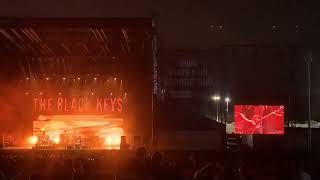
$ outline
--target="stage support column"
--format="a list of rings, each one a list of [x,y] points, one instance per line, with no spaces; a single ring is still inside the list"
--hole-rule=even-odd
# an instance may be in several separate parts
[[[312,135],[311,132],[311,122],[312,118],[311,109],[311,71],[310,73],[311,69],[312,58],[312,54],[310,51],[307,55],[306,59],[307,67],[307,71],[308,77],[307,75],[308,81],[307,80],[308,84],[308,152],[311,152]]]
[[[158,126],[159,116],[158,112],[159,108],[158,103],[158,95],[157,97],[159,90],[159,77],[158,75],[159,71],[158,64],[158,60],[157,58],[158,54],[157,37],[155,31],[154,34],[152,36],[152,63],[153,69],[152,67],[153,79],[153,85],[152,83],[153,89],[153,97],[152,102],[153,100],[152,106],[153,104],[152,111],[152,144],[155,148],[157,146]],[[152,25],[154,29],[156,29],[155,27],[156,25],[155,18],[153,18]]]

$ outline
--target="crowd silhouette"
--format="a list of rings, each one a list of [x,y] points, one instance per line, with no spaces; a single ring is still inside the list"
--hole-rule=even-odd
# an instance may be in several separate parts
[[[131,151],[109,151],[91,152],[90,150],[84,151],[66,151],[62,152],[48,151],[36,151],[21,153],[1,153],[0,158],[0,180],[33,180],[44,179],[49,180],[53,179],[72,180],[106,179],[123,180],[219,180],[261,180],[278,180],[282,179],[295,180],[307,180],[311,179],[310,174],[306,172],[303,160],[292,160],[275,158],[271,159],[266,158],[262,159],[248,158],[248,159],[229,156],[228,157],[208,152],[205,153],[201,152],[149,152],[146,148],[142,147],[137,149],[135,153]]]

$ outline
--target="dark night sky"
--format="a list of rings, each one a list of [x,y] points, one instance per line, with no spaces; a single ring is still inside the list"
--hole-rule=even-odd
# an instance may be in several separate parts
[[[298,0],[270,0],[266,1],[254,0],[245,0],[241,1],[223,0],[224,1],[210,0],[195,1],[189,0],[176,0],[172,1],[164,0],[158,0],[154,1],[144,0],[133,1],[129,0],[120,0],[111,2],[103,0],[78,0],[62,1],[48,0],[44,1],[38,0],[23,1],[17,0],[2,0],[0,3],[0,17],[108,17],[155,17],[157,28],[160,34],[161,40],[161,46],[168,48],[174,48],[207,49],[222,44],[274,43],[302,43],[306,40],[314,41],[315,37],[311,35],[317,33],[320,28],[317,24],[319,13],[314,3],[310,1]],[[295,32],[295,25],[301,26],[303,30],[300,34]],[[272,25],[279,26],[279,33],[273,33],[272,31]],[[216,28],[222,24],[224,30],[221,32]],[[214,26],[214,30],[210,30],[210,25]]]

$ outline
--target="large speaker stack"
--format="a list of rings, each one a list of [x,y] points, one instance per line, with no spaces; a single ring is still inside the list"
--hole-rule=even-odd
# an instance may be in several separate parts
[[[127,143],[127,141],[126,136],[121,136],[120,149],[123,150],[128,148]]]

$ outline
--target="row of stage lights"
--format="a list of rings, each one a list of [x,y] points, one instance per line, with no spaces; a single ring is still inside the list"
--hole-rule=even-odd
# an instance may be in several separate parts
[[[30,95],[32,93],[26,92],[25,93],[26,95]],[[39,95],[44,95],[44,93],[40,92]],[[59,91],[58,95],[62,95],[61,91],[60,93]],[[94,92],[91,92],[92,97],[94,94]],[[113,96],[113,93],[110,93],[110,96]],[[124,96],[127,96],[127,93],[124,93]]]
[[[79,77],[77,78],[69,78],[72,80],[77,80],[75,79],[80,80],[82,79]],[[64,77],[60,78],[63,80],[67,80],[68,79]],[[94,77],[93,80],[98,80],[98,78],[96,77]],[[50,78],[48,77],[44,78],[47,80],[50,80]],[[118,79],[115,77],[112,79],[116,81]],[[27,76],[26,80],[30,80],[29,76],[28,78]],[[37,79],[32,79],[35,80]]]

